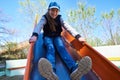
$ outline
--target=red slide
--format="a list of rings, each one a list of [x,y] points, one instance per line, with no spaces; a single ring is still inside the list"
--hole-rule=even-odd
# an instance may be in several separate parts
[[[92,70],[81,79],[82,80],[120,80],[120,69],[113,64],[107,59],[94,49],[86,43],[82,44],[68,33],[67,31],[63,31],[62,35],[65,40],[66,46],[67,49],[72,56],[75,60],[78,60],[85,56],[88,56],[92,58]],[[35,73],[35,77],[36,75],[37,73],[38,75],[36,67],[35,69],[32,62],[33,58],[33,55],[35,58],[34,52],[35,54],[38,50],[34,51],[37,47],[33,47],[35,46],[33,42],[31,45],[30,43],[30,47],[29,52],[27,58],[27,63],[25,71],[24,80],[44,80],[40,77],[38,77],[39,75],[36,77],[35,78],[34,75]],[[58,61],[57,66],[59,67],[57,68],[61,68],[61,71],[58,69],[57,71],[58,75],[61,75],[58,77],[63,77],[63,79],[62,78],[58,80],[69,80],[70,80],[69,75],[69,69],[67,72],[65,65],[62,65],[62,61],[58,60],[57,63]],[[39,43],[35,43],[37,44],[41,44],[42,42],[42,36],[40,40],[41,42]],[[39,49],[43,50],[42,47]],[[62,67],[63,69],[64,67],[63,72],[62,71]],[[39,46],[40,48],[40,45],[36,45]],[[38,53],[39,52],[40,52],[39,50]],[[66,73],[65,71],[66,69]],[[65,73],[65,77],[64,75]]]

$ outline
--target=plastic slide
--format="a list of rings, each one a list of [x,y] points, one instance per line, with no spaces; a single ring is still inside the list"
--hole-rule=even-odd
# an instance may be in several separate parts
[[[107,59],[99,53],[86,43],[82,44],[68,33],[68,32],[64,30],[62,34],[63,39],[65,43],[65,45],[67,49],[70,54],[76,61],[81,59],[82,57],[87,56],[91,57],[92,61],[92,68],[87,74],[83,76],[81,80],[120,80],[120,69],[113,64]],[[45,57],[46,54],[44,45],[43,46],[42,36],[42,32],[39,36],[39,37],[36,43],[31,43],[30,46],[29,52],[27,58],[27,63],[25,71],[24,80],[46,80],[46,79],[42,77],[39,73],[38,68],[38,62],[41,57]],[[68,69],[64,63],[59,56],[59,55],[56,55],[56,74],[58,75],[59,79],[60,80],[70,80],[70,73]],[[55,53],[57,54],[57,52]]]

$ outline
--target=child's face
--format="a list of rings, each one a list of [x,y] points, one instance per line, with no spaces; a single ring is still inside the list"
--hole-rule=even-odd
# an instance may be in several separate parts
[[[49,9],[49,15],[54,19],[58,16],[59,10],[56,8],[51,8],[53,9]]]

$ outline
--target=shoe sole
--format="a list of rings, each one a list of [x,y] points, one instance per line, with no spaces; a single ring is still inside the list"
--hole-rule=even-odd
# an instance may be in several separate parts
[[[58,79],[57,75],[53,72],[52,66],[48,60],[44,58],[42,58],[39,60],[38,67],[39,71],[42,76],[48,80],[58,80]]]
[[[84,57],[80,60],[78,64],[78,68],[74,71],[73,70],[73,74],[72,72],[70,76],[71,78],[71,80],[80,80],[80,79],[82,76],[90,71],[92,67],[92,61],[90,57],[86,56],[87,57]]]

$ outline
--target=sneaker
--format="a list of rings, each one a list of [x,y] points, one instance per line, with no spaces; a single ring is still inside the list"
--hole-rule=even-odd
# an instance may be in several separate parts
[[[39,71],[42,76],[48,80],[58,80],[58,79],[57,75],[53,72],[52,66],[48,60],[44,58],[42,58],[39,60],[38,67]]]
[[[76,69],[70,74],[71,80],[80,80],[82,76],[90,71],[92,67],[92,61],[90,57],[86,56],[87,57],[83,57],[78,63],[78,68]]]

